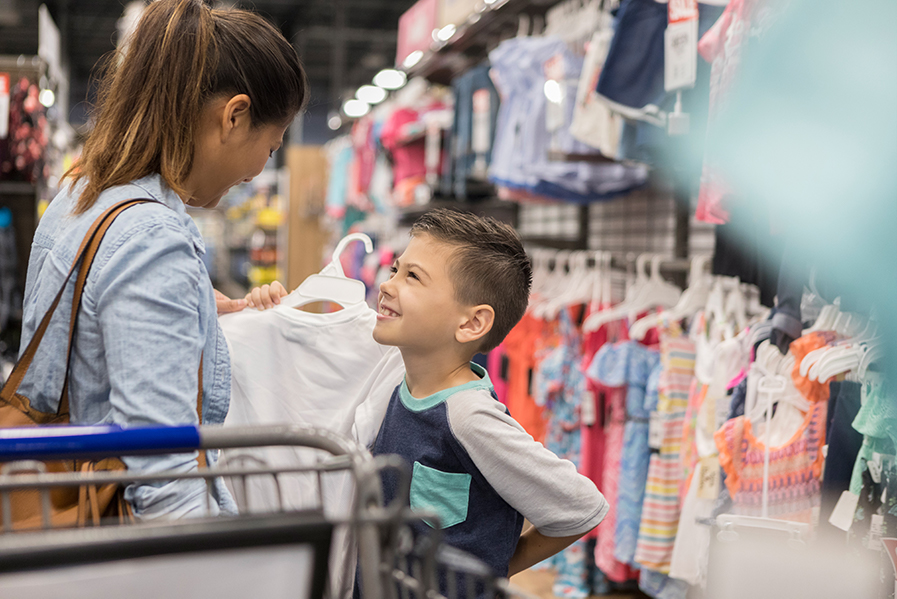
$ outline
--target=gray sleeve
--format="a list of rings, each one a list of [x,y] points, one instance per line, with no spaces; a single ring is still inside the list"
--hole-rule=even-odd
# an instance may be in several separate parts
[[[503,406],[482,390],[472,390],[454,394],[446,401],[449,423],[455,437],[468,453],[476,466],[501,497],[534,525],[542,535],[557,537],[584,534],[599,524],[609,509],[608,503],[591,480],[579,474],[573,463],[558,457],[532,438],[515,420],[505,413]]]

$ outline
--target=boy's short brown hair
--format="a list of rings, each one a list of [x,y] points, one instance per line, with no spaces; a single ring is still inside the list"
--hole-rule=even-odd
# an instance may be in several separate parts
[[[527,308],[532,282],[532,267],[519,236],[512,227],[491,217],[482,217],[467,213],[444,209],[436,209],[422,215],[411,228],[411,236],[429,235],[436,240],[455,247],[449,267],[457,301],[466,306],[489,305],[495,312],[493,327],[482,339],[479,351],[485,353],[497,347],[523,316]]]

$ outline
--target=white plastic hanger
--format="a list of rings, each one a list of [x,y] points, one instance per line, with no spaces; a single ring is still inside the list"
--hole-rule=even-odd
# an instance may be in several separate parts
[[[340,262],[340,256],[347,246],[354,241],[360,241],[364,243],[366,253],[371,253],[373,249],[373,244],[370,238],[362,233],[354,233],[343,238],[338,244],[333,253],[331,262],[324,267],[320,272],[309,276],[293,291],[281,300],[281,305],[293,308],[298,308],[316,302],[330,302],[338,304],[344,308],[365,302],[366,288],[363,282],[346,277]]]
[[[629,311],[628,307],[639,295],[643,287],[649,282],[644,270],[650,255],[641,253],[636,260],[636,277],[634,282],[628,287],[623,301],[612,308],[590,315],[583,324],[583,332],[590,332],[598,330],[602,325],[626,317]],[[611,300],[610,275],[609,267],[606,273],[605,291],[607,292],[602,299],[608,306]]]
[[[689,286],[681,295],[675,306],[656,315],[651,314],[635,322],[629,329],[630,338],[637,340],[642,340],[649,330],[662,321],[676,321],[693,316],[706,305],[709,294],[713,284],[713,276],[703,272],[712,257],[704,255],[694,256],[691,262],[689,278]]]

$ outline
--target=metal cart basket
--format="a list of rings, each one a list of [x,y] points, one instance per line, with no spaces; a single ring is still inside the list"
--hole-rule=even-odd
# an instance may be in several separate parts
[[[447,599],[519,595],[478,559],[443,545],[438,526],[419,526],[422,520],[438,524],[435,514],[412,513],[406,506],[381,504],[380,471],[391,468],[399,473],[400,485],[410,485],[408,466],[392,455],[375,458],[357,443],[328,431],[291,426],[232,428],[186,426],[133,428],[64,426],[0,430],[0,565],[0,596],[5,598],[188,597],[192,599],[240,597],[345,598],[351,596],[355,579],[363,599]],[[53,529],[49,521],[49,491],[55,488],[88,488],[110,483],[162,484],[175,479],[205,480],[209,505],[216,481],[226,480],[240,514],[210,518],[143,521],[123,524],[119,519],[81,528]],[[221,449],[226,459],[211,460],[212,466],[186,473],[88,472],[47,474],[41,460],[94,460],[115,456],[158,455],[204,451],[213,459]],[[16,493],[39,494],[43,507],[43,527],[35,530],[12,530],[10,504]],[[251,449],[261,447],[300,448],[315,460],[301,466],[274,468],[251,455]],[[284,477],[299,477],[313,488],[314,504],[297,507],[286,500],[281,487]],[[327,477],[349,477],[351,494],[344,513],[328,510]],[[276,509],[253,510],[253,480],[265,480],[275,489]],[[335,546],[350,547],[346,558],[334,564]]]

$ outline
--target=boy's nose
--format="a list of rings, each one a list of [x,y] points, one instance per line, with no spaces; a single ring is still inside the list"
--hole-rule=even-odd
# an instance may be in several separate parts
[[[382,294],[392,297],[392,287],[391,283],[392,281],[392,277],[386,281],[380,284],[379,289]]]

